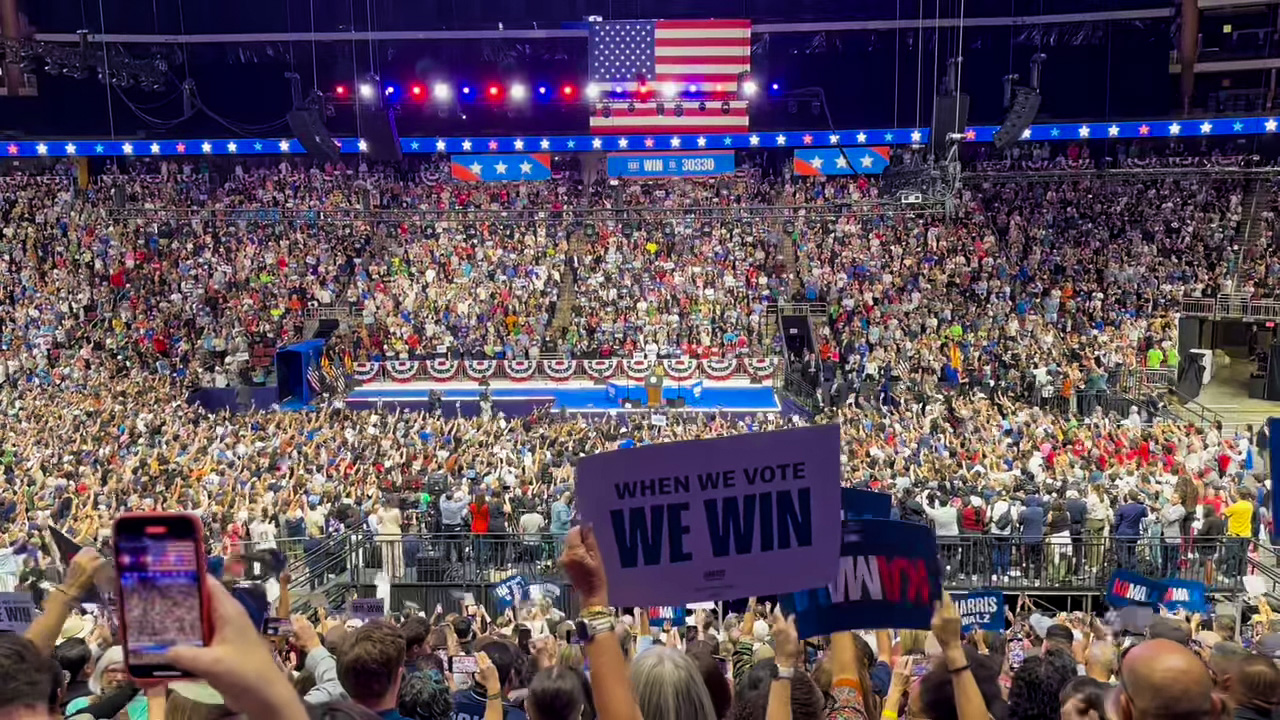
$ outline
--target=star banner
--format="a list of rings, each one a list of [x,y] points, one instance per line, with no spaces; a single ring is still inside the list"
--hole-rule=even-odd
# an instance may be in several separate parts
[[[529,154],[496,154],[452,155],[451,160],[451,172],[453,179],[464,182],[503,182],[548,180],[552,178],[550,153],[531,153]]]
[[[890,148],[886,146],[852,147],[799,149],[794,150],[794,174],[801,176],[843,175],[856,174],[881,174],[890,164]]]

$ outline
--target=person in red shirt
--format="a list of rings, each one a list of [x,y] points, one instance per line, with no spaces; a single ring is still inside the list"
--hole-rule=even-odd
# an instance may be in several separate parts
[[[486,496],[482,494],[476,494],[469,508],[471,519],[471,529],[474,536],[473,542],[474,554],[477,563],[482,566],[488,562],[489,552],[489,543],[482,537],[489,532],[490,512]]]

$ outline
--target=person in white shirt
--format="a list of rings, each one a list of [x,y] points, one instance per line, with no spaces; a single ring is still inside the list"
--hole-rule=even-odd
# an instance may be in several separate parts
[[[279,532],[274,524],[265,514],[258,517],[250,526],[249,531],[251,540],[256,550],[277,549],[276,539]]]
[[[1015,516],[1012,505],[1005,494],[1001,493],[993,503],[987,516],[988,520],[988,531],[994,540],[992,581],[996,582],[1008,576],[1011,562],[1011,551],[1010,538],[1014,525]]]
[[[400,509],[393,504],[384,502],[377,507],[375,512],[379,544],[384,563],[384,569],[392,580],[400,578],[404,573],[404,559],[401,541],[402,527],[402,518]]]

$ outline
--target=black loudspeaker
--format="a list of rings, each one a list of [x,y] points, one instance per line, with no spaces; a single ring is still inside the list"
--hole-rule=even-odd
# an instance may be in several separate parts
[[[326,340],[337,332],[340,328],[340,323],[337,319],[327,318],[318,319],[316,330],[310,339],[315,339]]]
[[[1020,140],[1026,129],[1034,122],[1040,102],[1040,95],[1034,90],[1023,87],[1015,87],[1008,115],[1001,126],[994,134],[993,142],[996,148],[1000,150],[1007,149]]]
[[[315,110],[293,110],[288,115],[288,122],[294,135],[310,155],[332,161],[338,161],[340,155],[339,148],[325,127],[319,112]]]
[[[361,135],[366,144],[366,152],[371,159],[378,162],[399,162],[402,158],[402,152],[391,109],[361,108],[359,112]]]
[[[940,157],[944,154],[947,147],[947,135],[953,133],[964,134],[967,128],[969,107],[969,96],[962,93],[957,95],[935,97],[933,123],[930,135],[930,144],[932,153]]]
[[[680,395],[676,397],[671,397],[665,398],[665,403],[668,408],[679,409],[686,407],[686,399]]]

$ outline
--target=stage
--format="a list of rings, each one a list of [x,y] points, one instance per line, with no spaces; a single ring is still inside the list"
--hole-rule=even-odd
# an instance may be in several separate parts
[[[567,413],[648,412],[653,409],[645,407],[624,408],[620,399],[611,399],[609,387],[590,381],[550,382],[519,382],[496,380],[488,388],[495,410],[511,415],[521,415],[548,404]],[[473,407],[477,412],[483,388],[473,381],[458,382],[371,382],[353,390],[344,401],[349,409],[377,408],[419,410],[427,407],[430,391],[440,391],[445,410],[452,410],[460,404],[464,414]],[[684,403],[683,410],[688,412],[775,413],[783,409],[772,386],[753,383],[748,380],[705,381],[696,395],[689,385],[670,384],[662,389],[664,400],[681,399]],[[646,390],[641,382],[613,381],[615,388],[622,386],[617,398],[630,397],[637,404],[643,404]]]

